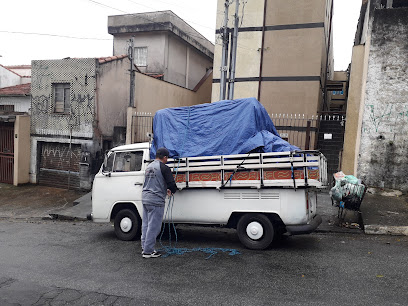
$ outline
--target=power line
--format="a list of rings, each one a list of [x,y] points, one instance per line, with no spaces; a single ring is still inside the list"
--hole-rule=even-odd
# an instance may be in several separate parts
[[[112,39],[97,38],[85,37],[80,37],[63,35],[44,33],[25,32],[12,31],[8,31],[0,30],[1,33],[19,34],[28,35],[35,35],[46,36],[57,37],[74,39],[91,40],[109,40],[111,41]]]
[[[87,0],[89,1],[101,6],[102,6],[115,10],[119,11],[123,13],[127,13],[126,14],[128,13],[124,11],[110,6],[104,4],[93,0]]]

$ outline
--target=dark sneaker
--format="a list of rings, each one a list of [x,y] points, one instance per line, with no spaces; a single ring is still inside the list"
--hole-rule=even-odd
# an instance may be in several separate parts
[[[156,258],[161,256],[162,255],[161,253],[157,251],[153,251],[153,252],[149,254],[143,253],[142,252],[142,257],[145,258]]]

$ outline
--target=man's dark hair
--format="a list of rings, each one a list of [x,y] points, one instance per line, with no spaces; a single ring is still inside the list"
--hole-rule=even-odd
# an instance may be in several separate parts
[[[164,148],[159,148],[156,153],[156,158],[157,158],[161,159],[165,157],[169,157],[169,152],[166,148],[162,147]]]

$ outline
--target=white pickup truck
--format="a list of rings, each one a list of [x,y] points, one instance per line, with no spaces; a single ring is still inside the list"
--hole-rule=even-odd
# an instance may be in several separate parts
[[[175,194],[171,220],[176,224],[217,225],[236,229],[239,239],[249,249],[264,249],[270,246],[274,238],[286,232],[293,235],[309,233],[315,230],[321,222],[321,217],[316,214],[316,190],[327,185],[327,174],[326,159],[319,151],[299,151],[295,152],[263,153],[200,157],[190,157],[177,160],[169,159],[168,166],[172,168],[179,191]],[[150,160],[149,155],[149,143],[140,143],[117,147],[109,151],[101,168],[94,180],[92,194],[92,214],[88,217],[95,222],[114,222],[115,235],[122,240],[132,240],[140,237],[142,210],[141,198],[145,169]]]

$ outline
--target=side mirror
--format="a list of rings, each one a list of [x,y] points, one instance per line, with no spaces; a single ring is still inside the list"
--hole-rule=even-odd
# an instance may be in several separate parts
[[[105,155],[104,162],[103,162],[101,171],[103,175],[110,177],[111,177],[112,166],[111,165],[109,166],[108,164],[109,162],[112,163],[112,158],[110,161],[108,154],[106,153]]]

